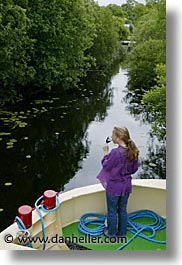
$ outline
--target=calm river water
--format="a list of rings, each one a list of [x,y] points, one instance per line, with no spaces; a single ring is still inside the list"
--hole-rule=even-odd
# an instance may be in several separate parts
[[[9,109],[0,109],[0,185],[1,189],[0,196],[0,231],[12,223],[17,213],[17,208],[23,204],[29,204],[33,206],[36,199],[41,196],[44,190],[51,189],[58,191],[66,191],[78,187],[98,183],[96,177],[101,168],[101,161],[103,154],[102,147],[107,136],[111,136],[114,125],[122,125],[128,127],[132,138],[136,143],[139,149],[141,166],[139,171],[132,178],[164,178],[164,170],[165,164],[161,145],[156,147],[156,140],[152,141],[150,133],[151,128],[150,124],[144,123],[140,117],[136,118],[129,113],[127,103],[124,99],[126,94],[127,76],[127,71],[121,68],[118,73],[111,78],[102,76],[98,78],[94,77],[89,79],[80,86],[80,93],[54,98],[48,99],[38,99],[26,104],[23,103]],[[110,143],[110,148],[117,147]]]

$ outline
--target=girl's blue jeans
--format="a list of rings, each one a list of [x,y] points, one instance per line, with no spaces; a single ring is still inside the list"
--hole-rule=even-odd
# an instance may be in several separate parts
[[[126,236],[127,228],[127,205],[128,199],[130,194],[126,192],[124,196],[115,196],[111,195],[107,192],[106,191],[107,209],[107,222],[108,232],[108,236],[115,236],[117,235],[122,236]]]

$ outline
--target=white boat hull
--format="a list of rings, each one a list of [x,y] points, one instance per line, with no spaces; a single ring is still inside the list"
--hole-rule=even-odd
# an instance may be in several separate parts
[[[46,237],[51,238],[56,235],[61,238],[62,234],[62,228],[74,222],[79,221],[82,215],[89,212],[106,213],[106,206],[105,191],[101,184],[92,185],[74,189],[66,192],[59,195],[60,205],[59,209],[55,212],[49,213],[42,212],[44,219]],[[144,209],[152,210],[162,217],[166,218],[166,180],[152,179],[134,179],[132,182],[132,193],[129,198],[128,207],[128,212]],[[28,248],[30,247],[20,245],[17,238],[17,233],[19,229],[16,223],[15,223],[0,233],[0,249],[11,250],[38,250],[42,248],[42,244],[39,242],[33,244],[33,248]],[[42,229],[40,219],[36,210],[32,212],[33,224],[29,230],[32,237],[42,237]],[[55,243],[51,242],[46,244],[46,250],[69,250],[65,243]],[[5,243],[5,238],[8,234],[13,236],[13,242],[9,243]]]

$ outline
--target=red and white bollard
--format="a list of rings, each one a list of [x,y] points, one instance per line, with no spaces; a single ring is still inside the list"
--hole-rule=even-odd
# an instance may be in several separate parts
[[[20,217],[24,224],[27,229],[31,227],[32,225],[32,210],[33,210],[31,206],[27,205],[23,205],[19,207],[18,210],[18,216]]]
[[[45,209],[49,209],[48,210],[53,208],[56,207],[56,198],[57,192],[56,192],[53,190],[48,190],[44,192],[43,197],[43,204]]]

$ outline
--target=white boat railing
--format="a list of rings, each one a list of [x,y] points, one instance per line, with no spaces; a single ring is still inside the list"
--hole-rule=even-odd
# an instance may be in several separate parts
[[[41,212],[44,219],[45,233],[48,239],[52,238],[56,235],[62,238],[62,228],[71,223],[78,221],[83,214],[89,212],[106,213],[106,209],[105,190],[100,183],[78,188],[59,194],[60,206],[55,212],[45,213],[47,212]],[[156,179],[134,179],[132,182],[132,193],[130,196],[128,204],[128,212],[131,212],[142,209],[148,209],[155,212],[162,217],[166,217],[166,180]],[[19,229],[16,223],[14,223],[0,233],[0,249],[12,250],[33,250],[29,247],[20,245],[18,241],[17,234]],[[38,214],[35,209],[32,213],[32,227],[28,229],[32,238],[42,238],[42,228],[40,219]],[[46,249],[55,249],[64,250],[68,249],[64,242],[60,242],[57,244],[51,241],[46,243]],[[38,250],[42,248],[42,244],[38,239],[37,242],[33,243],[33,249]],[[8,238],[13,241],[10,244],[5,242],[7,235],[12,235]]]

